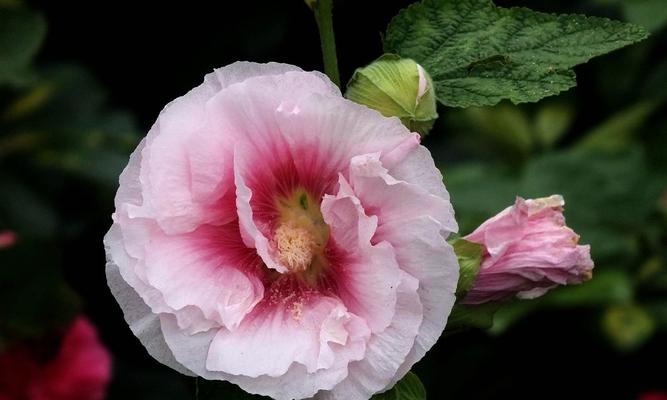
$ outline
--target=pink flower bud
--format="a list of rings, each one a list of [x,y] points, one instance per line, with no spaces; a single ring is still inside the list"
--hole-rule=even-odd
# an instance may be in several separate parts
[[[565,224],[563,213],[564,200],[559,194],[544,198],[526,200],[517,196],[515,204],[485,222],[464,239],[484,245],[484,254],[480,270],[472,288],[467,294],[463,302],[469,304],[478,304],[508,298],[515,295],[520,298],[536,298],[558,285],[577,284],[591,278],[594,264],[591,258],[589,245],[578,245],[579,236]]]

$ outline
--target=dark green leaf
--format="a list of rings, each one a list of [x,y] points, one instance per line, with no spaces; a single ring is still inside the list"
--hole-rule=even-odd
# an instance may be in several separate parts
[[[8,249],[0,250],[0,320],[0,336],[12,338],[37,338],[55,329],[65,327],[78,311],[79,307],[78,297],[68,286],[59,272],[58,255],[51,247],[43,243],[27,242],[20,237],[18,244]]]
[[[571,68],[595,57],[644,39],[648,33],[641,27],[600,18],[577,15],[554,15],[536,12],[525,8],[497,8],[488,0],[423,0],[402,11],[390,24],[386,35],[385,50],[417,61],[432,75],[439,101],[446,105],[460,107],[495,104],[504,98],[516,103],[533,102],[575,86],[575,75]]]
[[[471,328],[486,329],[491,328],[494,323],[494,316],[496,312],[501,307],[501,303],[485,303],[487,304],[475,305],[456,304],[453,308],[448,320],[446,328],[446,333],[452,333]]]
[[[47,237],[53,235],[56,229],[58,221],[55,210],[36,193],[23,184],[15,180],[0,176],[0,191],[3,195],[0,198],[0,221],[2,221],[20,234],[32,237]]]
[[[17,9],[3,9],[0,13],[0,84],[13,78],[13,74],[19,72],[22,68],[26,67],[38,50],[42,42],[46,32],[46,23],[43,17],[39,14],[22,9]]]

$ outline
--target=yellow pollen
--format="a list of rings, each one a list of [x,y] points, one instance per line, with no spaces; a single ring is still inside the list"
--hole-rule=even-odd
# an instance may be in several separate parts
[[[275,232],[274,238],[280,260],[291,272],[299,272],[306,271],[312,262],[316,245],[315,240],[312,234],[309,230],[291,223],[284,223]]]

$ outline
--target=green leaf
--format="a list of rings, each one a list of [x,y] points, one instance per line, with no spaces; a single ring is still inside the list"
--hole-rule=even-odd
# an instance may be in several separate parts
[[[42,171],[61,171],[71,175],[78,175],[94,182],[113,187],[118,183],[118,176],[127,162],[128,155],[139,141],[135,121],[128,113],[109,109],[106,105],[105,91],[87,70],[73,65],[57,65],[40,71],[37,81],[5,109],[4,113],[0,112],[0,122],[8,121],[11,128],[0,140],[0,158],[18,153],[22,160],[27,160]]]
[[[427,398],[426,391],[423,385],[417,375],[409,371],[393,388],[383,393],[373,396],[370,400],[424,400]]]
[[[576,86],[575,75],[571,68],[595,57],[644,39],[648,33],[642,27],[601,18],[578,15],[555,15],[537,12],[524,8],[498,8],[490,0],[424,0],[403,10],[391,22],[386,35],[385,50],[417,61],[432,75],[438,100],[447,106],[464,107],[479,105],[493,105],[506,98],[514,103],[533,102]]]
[[[457,238],[449,243],[452,244],[458,260],[460,271],[458,283],[456,291],[456,297],[459,299],[463,298],[467,292],[471,289],[478,273],[481,265],[483,250],[483,246],[477,243],[471,242],[461,238]]]
[[[624,305],[622,306],[613,306],[607,309],[602,320],[603,329],[612,343],[618,350],[625,351],[629,351],[637,349],[649,339],[654,333],[656,326],[655,322],[649,313],[641,307],[634,305]]]
[[[14,74],[18,72],[23,68],[27,66],[39,49],[46,33],[46,23],[43,17],[39,14],[35,13],[19,8],[20,9],[3,9],[0,13],[0,83],[11,80]]]

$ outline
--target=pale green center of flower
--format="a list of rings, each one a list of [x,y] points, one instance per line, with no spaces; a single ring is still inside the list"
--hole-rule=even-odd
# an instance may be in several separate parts
[[[323,253],[329,238],[329,229],[323,219],[319,205],[304,189],[298,188],[289,197],[277,199],[276,205],[278,212],[278,219],[277,228],[274,232],[274,241],[278,254],[279,259],[290,272],[297,274],[307,282],[314,283],[327,264]]]

